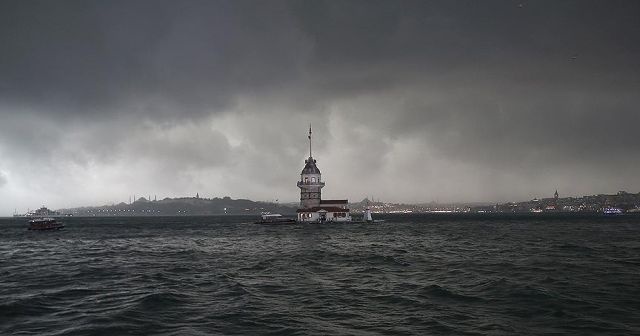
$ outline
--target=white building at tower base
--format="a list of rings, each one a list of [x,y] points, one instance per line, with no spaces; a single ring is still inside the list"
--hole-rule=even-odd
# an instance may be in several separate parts
[[[347,208],[348,204],[348,200],[321,200],[319,206],[308,208],[301,208],[297,210],[297,220],[300,222],[348,222],[352,221],[349,208]]]

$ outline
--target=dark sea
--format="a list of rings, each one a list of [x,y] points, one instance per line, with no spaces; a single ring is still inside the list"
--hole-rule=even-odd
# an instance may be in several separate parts
[[[23,219],[0,219],[0,335],[510,335],[640,335],[640,216],[512,215],[386,215],[384,223],[267,226],[250,223],[255,218],[226,216],[214,217],[81,218],[65,218],[66,228],[55,232],[31,232]]]

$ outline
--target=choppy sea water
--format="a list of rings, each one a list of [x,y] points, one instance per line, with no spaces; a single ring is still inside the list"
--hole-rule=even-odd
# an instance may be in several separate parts
[[[404,215],[386,217],[385,223],[272,226],[249,224],[251,217],[67,218],[65,230],[54,232],[28,232],[24,220],[0,219],[0,335],[363,335],[640,335],[640,216],[604,217],[594,216],[490,216]]]

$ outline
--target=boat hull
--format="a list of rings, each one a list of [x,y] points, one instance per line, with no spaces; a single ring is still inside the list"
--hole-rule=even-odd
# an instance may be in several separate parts
[[[59,230],[64,228],[64,225],[60,224],[52,226],[31,226],[27,229],[29,230],[36,231],[50,231]]]
[[[59,222],[52,218],[45,218],[39,219],[30,220],[28,230],[43,231],[59,230],[64,228],[64,223]]]
[[[258,221],[254,222],[255,224],[268,225],[293,225],[298,223],[293,219],[285,219],[287,220],[283,220],[265,221]]]

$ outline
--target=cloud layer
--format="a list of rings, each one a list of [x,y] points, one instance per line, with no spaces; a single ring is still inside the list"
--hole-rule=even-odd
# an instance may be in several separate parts
[[[557,188],[563,195],[639,190],[640,147],[635,135],[640,95],[640,29],[637,19],[640,5],[633,1],[551,1],[521,2],[415,1],[312,2],[190,1],[181,3],[158,1],[91,1],[43,2],[4,1],[0,6],[0,94],[0,214],[45,203],[53,208],[128,200],[129,195],[181,196],[194,194],[294,201],[299,197],[295,183],[307,152],[306,133],[309,122],[314,126],[314,155],[326,181],[325,196],[358,199],[370,196],[391,201],[497,201],[548,196]]]

